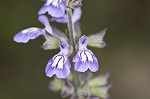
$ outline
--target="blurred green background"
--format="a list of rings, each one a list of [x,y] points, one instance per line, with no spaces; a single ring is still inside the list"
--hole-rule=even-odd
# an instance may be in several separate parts
[[[150,99],[150,29],[150,0],[83,0],[83,4],[82,8],[83,12],[81,20],[81,26],[83,34],[89,34],[98,32],[106,27],[108,30],[106,34],[104,39],[108,45],[108,46],[102,49],[92,48],[91,49],[97,56],[99,60],[101,66],[99,72],[95,75],[105,72],[110,72],[111,75],[109,80],[113,85],[109,92],[112,98],[113,99]],[[0,68],[0,99],[61,99],[59,93],[55,93],[49,90],[47,86],[50,79],[45,76],[44,70],[47,63],[50,58],[60,50],[45,51],[40,47],[45,40],[41,37],[35,40],[31,41],[27,44],[18,44],[13,41],[13,36],[18,32],[23,29],[34,26],[41,27],[43,25],[39,23],[37,19],[37,12],[42,6],[44,2],[37,0],[1,0],[0,3]]]

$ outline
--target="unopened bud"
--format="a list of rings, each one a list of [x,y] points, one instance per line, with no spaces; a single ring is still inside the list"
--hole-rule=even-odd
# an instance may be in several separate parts
[[[73,0],[69,3],[69,7],[73,9],[77,8],[82,6],[82,0]]]

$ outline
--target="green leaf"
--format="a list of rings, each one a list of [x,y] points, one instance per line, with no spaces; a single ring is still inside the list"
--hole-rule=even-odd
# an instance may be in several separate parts
[[[110,84],[106,86],[97,87],[91,88],[91,94],[95,96],[97,96],[101,98],[108,99],[110,97],[108,93],[108,91],[111,86]]]
[[[104,34],[105,36],[106,29],[105,29],[101,31],[100,32],[93,35],[88,36],[88,44],[89,46],[94,47],[102,48],[106,46],[105,42],[103,40]]]
[[[60,39],[53,36],[45,36],[46,40],[43,44],[42,47],[43,48],[46,50],[56,49],[60,47],[59,46]]]
[[[92,79],[88,82],[88,84],[90,87],[103,86],[107,84],[107,80],[109,76],[109,73],[107,73],[102,75],[101,75]]]

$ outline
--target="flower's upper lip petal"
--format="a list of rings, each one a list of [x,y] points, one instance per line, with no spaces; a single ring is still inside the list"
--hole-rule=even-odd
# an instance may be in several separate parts
[[[67,42],[63,41],[60,41],[60,48],[62,49],[66,49],[67,48],[68,50],[68,46]]]
[[[87,43],[87,41],[88,37],[86,35],[82,35],[84,36],[81,36],[79,40],[79,44],[83,44],[82,45]]]
[[[69,52],[69,46],[67,42],[65,41],[60,41],[60,51],[61,49],[60,53],[66,56],[68,56]]]
[[[80,20],[82,12],[81,8],[76,8],[73,13],[72,17],[73,23],[78,22],[76,21]]]
[[[51,34],[52,34],[52,29],[50,25],[49,21],[47,17],[43,15],[40,15],[38,18],[39,21],[45,26],[45,30]]]

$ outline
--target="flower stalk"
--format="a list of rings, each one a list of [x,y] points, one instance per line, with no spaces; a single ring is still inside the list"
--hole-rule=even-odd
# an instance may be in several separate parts
[[[66,10],[68,18],[68,25],[69,33],[69,37],[71,44],[73,47],[73,52],[75,52],[76,54],[77,51],[75,49],[75,44],[76,44],[75,40],[74,36],[75,38],[74,33],[74,26],[72,20],[72,9],[69,7],[67,7]],[[78,82],[78,76],[77,72],[73,70],[73,82],[75,90],[75,92],[77,92],[77,88],[79,83]],[[73,54],[75,53],[72,53],[72,55]],[[74,56],[75,55],[73,55],[73,56]],[[71,59],[70,58],[70,60],[71,60]],[[73,66],[73,63],[72,64]]]
[[[74,48],[75,48],[75,44],[74,33],[74,28],[72,20],[72,9],[68,7],[67,6],[66,10],[68,18],[68,22],[69,36],[71,44],[73,47]]]

